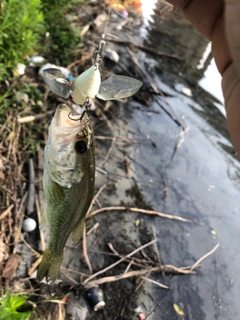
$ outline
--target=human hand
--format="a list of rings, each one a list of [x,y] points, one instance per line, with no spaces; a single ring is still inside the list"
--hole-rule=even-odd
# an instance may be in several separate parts
[[[204,35],[212,42],[212,53],[219,71],[222,76],[222,88],[225,101],[225,105],[227,116],[228,127],[233,144],[239,155],[240,153],[240,0],[167,0],[173,5],[182,9],[187,19]]]

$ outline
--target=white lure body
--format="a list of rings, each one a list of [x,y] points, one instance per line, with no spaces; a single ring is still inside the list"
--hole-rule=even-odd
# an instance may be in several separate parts
[[[95,98],[95,97],[99,90],[101,83],[101,78],[99,70],[97,66],[93,65],[88,69],[81,74],[74,80],[73,85],[73,90],[71,94],[73,100],[76,104],[80,104],[80,105],[86,102],[87,98],[91,98],[91,99]]]

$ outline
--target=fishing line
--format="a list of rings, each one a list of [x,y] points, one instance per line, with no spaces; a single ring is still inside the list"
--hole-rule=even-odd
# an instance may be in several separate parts
[[[105,47],[105,42],[104,40],[100,40],[98,48],[95,52],[96,55],[94,64],[97,69],[98,67],[98,66],[101,62],[103,55],[104,45]],[[71,120],[75,121],[79,121],[81,122],[85,114],[88,113],[89,109],[91,105],[91,99],[87,98],[86,102],[81,106],[84,107],[84,110],[80,117],[80,118],[75,119],[71,117],[71,112],[68,114],[68,118]],[[101,34],[102,38],[103,39],[104,39],[106,35],[107,35],[118,38],[119,37],[106,33],[106,31],[108,26],[109,18],[111,13],[112,7],[111,8],[112,3],[112,0],[111,0],[108,11],[107,18],[103,32],[103,34]]]
[[[98,47],[98,48],[95,52],[96,56],[94,64],[97,69],[98,67],[98,66],[100,63],[103,56],[102,53],[104,49],[105,43],[105,42],[106,41],[102,40],[100,40]],[[107,12],[107,17],[103,32],[101,35],[102,37],[102,39],[106,39],[105,38],[106,35],[118,38],[118,37],[112,35],[106,32],[108,25],[108,21],[109,23],[110,16],[112,9],[112,0],[111,1],[109,5],[108,14]]]
[[[110,18],[110,16],[112,9],[112,0],[111,0],[109,6],[107,17],[104,29],[102,34],[101,35],[103,40],[106,37],[104,36],[109,36],[114,38],[119,39],[119,37],[106,32]]]
[[[111,0],[109,6],[107,17],[107,18],[103,32],[102,37],[104,40],[106,34],[106,30],[108,25],[109,19],[111,13],[112,7],[112,0]]]

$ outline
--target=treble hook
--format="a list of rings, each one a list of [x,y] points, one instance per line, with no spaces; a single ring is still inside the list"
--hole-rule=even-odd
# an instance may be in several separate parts
[[[91,100],[92,99],[88,98],[87,99],[82,106],[83,108],[84,106],[84,110],[83,112],[80,116],[80,118],[75,119],[71,117],[71,111],[68,115],[68,118],[71,120],[75,121],[79,121],[81,122],[85,114],[88,113],[89,109],[91,105]]]

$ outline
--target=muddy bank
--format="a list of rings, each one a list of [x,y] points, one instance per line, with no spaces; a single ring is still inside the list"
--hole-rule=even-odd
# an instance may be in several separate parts
[[[220,242],[218,250],[203,263],[203,268],[197,271],[195,275],[187,276],[164,276],[151,274],[151,278],[170,286],[171,290],[167,291],[152,285],[143,288],[137,303],[141,305],[148,319],[178,319],[179,315],[173,308],[174,304],[181,305],[185,319],[237,319],[238,293],[239,281],[237,275],[239,267],[238,255],[239,219],[239,160],[230,142],[225,119],[217,106],[218,100],[199,87],[197,80],[203,76],[204,70],[196,70],[197,65],[207,45],[206,41],[186,22],[178,11],[169,9],[166,14],[154,19],[162,24],[160,42],[151,43],[157,36],[146,36],[144,45],[151,44],[157,50],[162,51],[167,50],[182,57],[184,62],[163,57],[159,59],[141,51],[135,52],[138,60],[160,89],[165,93],[165,98],[152,94],[142,103],[131,100],[128,105],[123,105],[125,118],[128,119],[128,126],[138,133],[131,133],[131,137],[139,142],[129,149],[132,169],[135,180],[144,197],[144,201],[158,211],[181,216],[196,221],[192,224],[188,224],[161,219],[157,217],[141,217],[143,225],[157,236],[157,251],[158,261],[163,264],[190,265]],[[151,91],[148,81],[143,78],[145,85],[141,92]],[[124,197],[119,201],[125,201],[124,190],[129,186],[124,181],[124,187],[118,190]],[[192,96],[188,98],[181,88],[189,88]],[[174,120],[178,119],[184,126],[184,132]],[[122,317],[116,314],[116,319],[124,319],[124,312]],[[164,111],[162,107],[168,110],[171,116]],[[108,169],[110,164],[105,164],[104,169]],[[191,46],[186,50],[186,43]],[[117,48],[120,53],[123,48]],[[136,95],[141,100],[142,96]]]
[[[237,257],[239,214],[239,161],[231,145],[228,134],[224,117],[216,106],[219,101],[203,90],[197,83],[205,71],[196,68],[207,45],[206,41],[185,21],[180,12],[169,9],[160,18],[152,17],[161,24],[160,42],[156,42],[156,34],[159,30],[158,23],[147,33],[143,44],[153,46],[156,51],[163,51],[183,57],[183,61],[164,57],[154,57],[142,51],[133,50],[142,67],[147,71],[159,89],[165,93],[165,98],[155,94],[147,79],[143,77],[144,85],[141,91],[136,97],[138,101],[131,100],[125,104],[117,103],[111,106],[107,115],[114,129],[114,136],[135,140],[134,144],[127,144],[120,146],[120,141],[115,141],[112,152],[103,167],[107,175],[97,174],[97,184],[101,181],[100,185],[111,177],[115,180],[115,189],[109,197],[109,193],[100,197],[100,205],[129,205],[134,199],[129,199],[127,189],[137,185],[146,205],[159,211],[183,217],[195,221],[190,224],[129,213],[107,212],[98,217],[100,234],[105,236],[92,240],[92,247],[104,251],[109,240],[118,250],[124,249],[125,254],[133,249],[130,244],[140,245],[144,243],[146,233],[151,238],[156,236],[157,242],[154,250],[150,250],[149,254],[154,254],[154,259],[162,264],[173,264],[179,266],[191,265],[199,258],[209,251],[219,242],[220,246],[216,252],[202,263],[203,267],[193,275],[173,276],[151,273],[150,278],[170,286],[171,290],[164,290],[153,284],[146,283],[134,294],[139,280],[124,280],[101,287],[106,293],[106,308],[97,314],[89,316],[89,319],[135,319],[134,308],[140,304],[148,319],[179,319],[180,316],[173,307],[174,303],[181,307],[183,319],[231,319],[237,317],[238,285],[237,271],[239,263]],[[129,75],[142,76],[141,72],[126,53],[125,48],[110,44],[121,56],[120,64],[113,66],[113,71],[118,74],[123,64]],[[102,254],[90,253],[90,259],[97,270],[103,268],[107,260]],[[107,153],[110,142],[97,141],[97,145],[102,155]],[[191,97],[187,97],[183,92],[183,88],[190,89]],[[132,40],[133,36],[129,30],[123,37]],[[99,134],[107,133],[105,125]],[[186,50],[186,39],[195,39],[189,42]],[[184,131],[178,123],[183,123]],[[135,225],[140,219],[140,227]],[[94,128],[98,136],[98,127]],[[126,163],[131,165],[126,170]],[[101,160],[98,153],[97,162]]]

